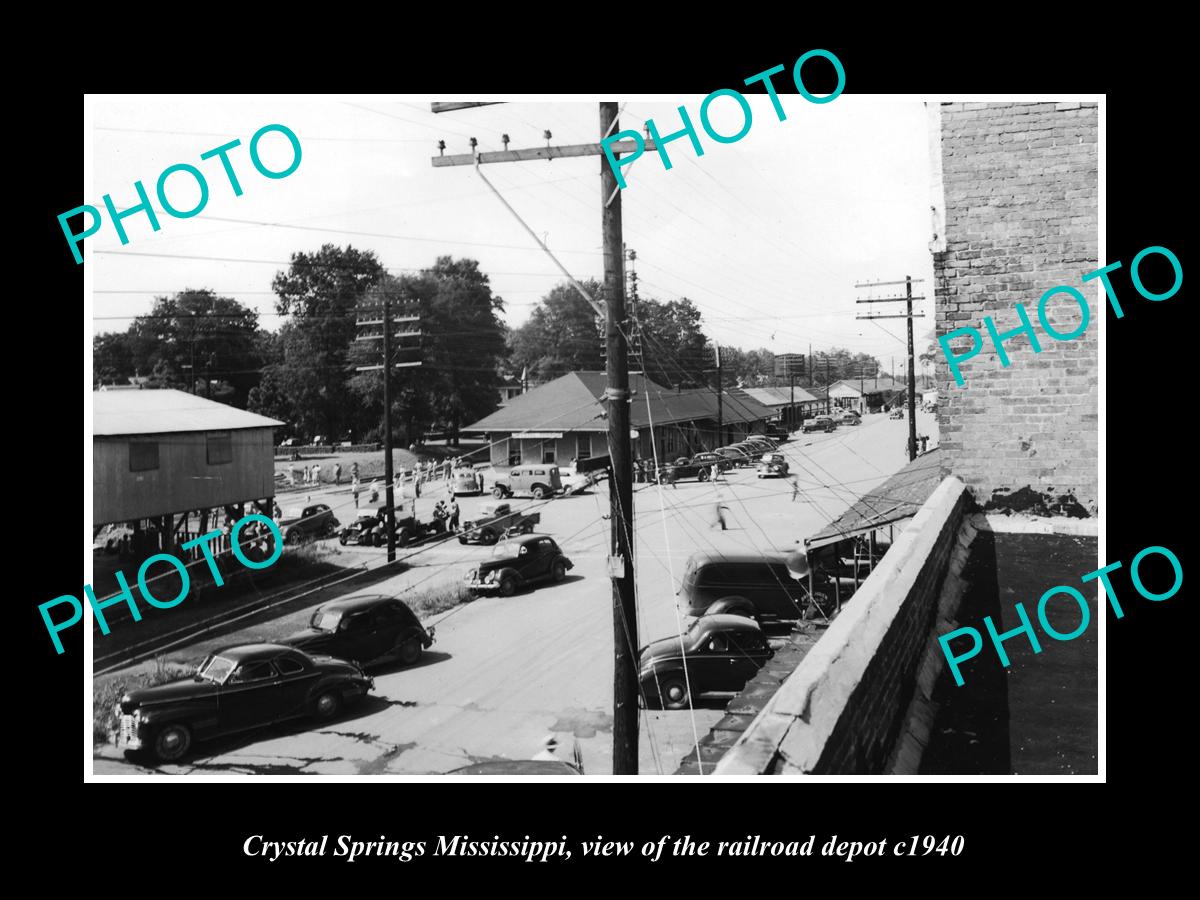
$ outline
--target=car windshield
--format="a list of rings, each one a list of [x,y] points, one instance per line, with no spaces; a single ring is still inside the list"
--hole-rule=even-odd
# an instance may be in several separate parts
[[[235,662],[219,656],[209,656],[201,665],[197,672],[199,678],[222,685],[236,666]]]
[[[312,616],[310,622],[310,627],[317,630],[328,632],[335,632],[342,617],[341,611],[326,611],[318,610]]]
[[[493,547],[492,554],[492,558],[505,558],[514,557],[519,555],[520,543],[515,541],[503,541],[498,543]]]

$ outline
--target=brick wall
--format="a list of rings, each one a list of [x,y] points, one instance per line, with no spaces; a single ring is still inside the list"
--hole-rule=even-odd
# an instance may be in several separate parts
[[[1097,501],[1097,358],[1099,319],[1104,313],[1094,282],[1085,287],[1080,276],[1097,268],[1097,109],[1093,103],[953,103],[940,106],[940,159],[944,200],[944,234],[936,237],[934,258],[937,334],[970,325],[985,334],[983,352],[961,365],[965,385],[957,387],[942,353],[937,353],[940,439],[949,470],[971,487],[980,503],[990,500],[995,490],[1011,491],[1028,485],[1043,495],[1071,494],[1094,515]],[[1036,309],[1043,293],[1059,284],[1079,288],[1089,300],[1092,320],[1082,338],[1057,342],[1039,328]],[[1001,333],[1021,325],[1013,306],[1024,303],[1043,350],[1035,355],[1025,334],[1003,343],[1011,364],[1003,369],[981,320],[989,314]],[[1049,321],[1058,332],[1070,332],[1080,323],[1078,306],[1062,296],[1048,304]],[[960,352],[968,339],[959,337],[952,346]]]
[[[971,497],[960,480],[949,477],[940,485],[852,599],[718,763],[714,775],[830,773],[878,774],[887,771],[902,729],[906,726],[917,677],[938,616],[943,580]]]

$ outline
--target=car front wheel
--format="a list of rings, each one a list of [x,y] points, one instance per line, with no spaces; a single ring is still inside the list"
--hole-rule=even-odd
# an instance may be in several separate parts
[[[342,704],[342,697],[339,691],[329,690],[319,695],[314,702],[314,717],[320,720],[332,719],[340,711]]]
[[[707,482],[710,477],[709,471],[705,470],[701,470],[698,474],[698,480],[701,482]]]
[[[496,498],[501,500],[504,496],[504,490],[501,486],[497,485],[492,489],[492,495]]]
[[[158,730],[154,738],[153,745],[154,754],[159,761],[168,762],[177,760],[184,756],[189,748],[192,740],[190,729],[185,725],[178,723],[173,723],[165,726]]]
[[[505,576],[499,583],[498,591],[500,596],[507,597],[514,595],[517,587],[516,580],[511,576]]]
[[[411,665],[417,662],[420,658],[423,649],[419,641],[415,639],[411,639],[403,644],[399,649],[398,657],[401,662],[406,665]]]
[[[689,704],[689,694],[686,681],[681,674],[672,674],[659,679],[659,691],[663,709],[678,710],[688,708]]]

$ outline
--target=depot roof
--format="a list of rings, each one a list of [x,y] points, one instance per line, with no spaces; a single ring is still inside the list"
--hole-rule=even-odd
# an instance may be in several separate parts
[[[164,389],[158,390],[93,391],[93,436],[105,436],[267,428],[282,426],[282,422],[177,390]]]
[[[583,371],[569,373],[515,397],[494,413],[463,429],[467,432],[560,432],[583,431],[605,432],[608,428],[606,410],[601,399],[607,387],[607,376],[604,372]],[[654,425],[717,419],[717,395],[713,389],[691,389],[675,390],[663,387],[642,376],[630,376],[630,389],[635,392],[630,405],[631,427],[636,429]],[[771,418],[774,411],[738,388],[724,392],[723,418],[726,423],[740,422],[745,423]]]

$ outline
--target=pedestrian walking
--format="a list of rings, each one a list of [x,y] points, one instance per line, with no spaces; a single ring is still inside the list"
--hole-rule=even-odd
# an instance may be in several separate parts
[[[796,502],[799,491],[797,474],[789,474],[788,479],[792,487],[792,495],[791,502]]]
[[[719,478],[721,473],[721,469],[719,463],[713,463],[711,467],[710,477],[713,482],[716,482]]]
[[[359,465],[357,461],[356,461],[351,464],[351,477],[353,482],[358,482],[359,478]]]
[[[342,469],[340,463],[335,463],[333,470],[335,482],[335,485],[340,485],[340,477]]]
[[[352,493],[355,509],[359,508],[360,483],[356,474],[354,474],[352,482]]]
[[[300,483],[300,467],[292,464],[289,468],[289,474],[290,484],[294,486]]]
[[[454,534],[459,530],[459,525],[460,509],[456,499],[452,499],[449,508],[449,531]]]
[[[369,501],[371,504],[378,502],[379,496],[379,487],[376,479],[373,479],[369,486]]]
[[[666,472],[667,480],[671,487],[675,490],[677,490],[677,471],[674,466],[668,467]]]
[[[314,464],[312,468],[312,483],[316,485],[320,485],[320,474],[321,468],[320,464]]]

